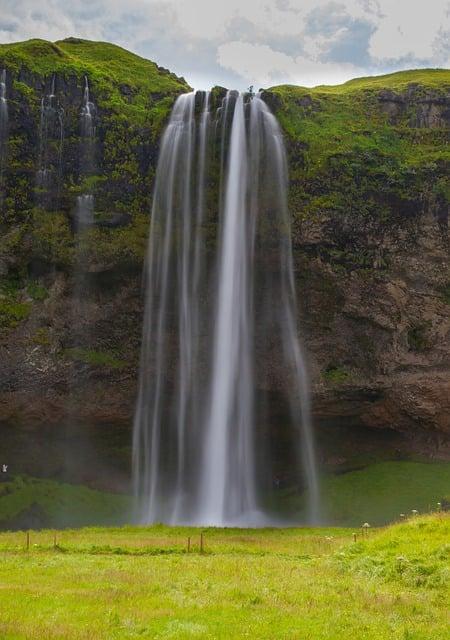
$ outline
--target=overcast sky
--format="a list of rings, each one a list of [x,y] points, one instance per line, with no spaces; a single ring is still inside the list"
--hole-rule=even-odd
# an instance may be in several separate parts
[[[194,88],[207,88],[215,84],[242,89],[254,84],[256,88],[286,83],[308,86],[339,83],[354,77],[416,67],[450,67],[450,0],[143,0],[0,0],[0,42],[11,42],[36,37],[55,40],[71,36],[114,42],[156,62],[185,77]]]

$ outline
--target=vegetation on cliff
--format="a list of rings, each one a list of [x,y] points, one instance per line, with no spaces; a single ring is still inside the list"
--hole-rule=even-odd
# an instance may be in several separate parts
[[[154,63],[111,43],[89,41],[76,38],[68,38],[54,43],[37,39],[11,44],[0,44],[0,66],[15,74],[15,78],[22,78],[25,70],[42,80],[50,79],[54,73],[67,79],[74,76],[81,83],[86,75],[95,93],[99,107],[120,116],[131,123],[144,125],[156,115],[157,120],[165,115],[172,102],[169,98],[189,88],[185,81]],[[36,97],[34,88],[24,81],[21,93]],[[160,101],[165,95],[166,99],[161,106]]]
[[[334,246],[322,247],[323,257],[337,269],[358,269],[387,268],[390,256],[380,245],[387,229],[412,226],[421,213],[428,208],[432,209],[443,229],[447,228],[450,197],[449,169],[450,165],[449,137],[450,115],[450,71],[429,69],[394,73],[384,76],[356,79],[339,86],[320,86],[313,89],[289,86],[274,87],[267,92],[267,98],[276,112],[286,134],[290,156],[291,180],[291,208],[297,220],[334,220],[336,232]],[[377,237],[368,241],[368,235]]]
[[[107,266],[142,265],[150,205],[151,183],[155,171],[159,138],[175,97],[190,88],[185,81],[153,63],[112,44],[70,38],[54,43],[38,40],[0,46],[0,68],[5,68],[9,117],[8,147],[1,183],[0,222],[4,230],[0,244],[0,258],[10,271],[25,271],[31,261],[68,268],[76,258],[72,228],[77,195],[88,192],[95,195],[95,227],[84,239],[89,251],[83,251],[88,267],[93,261]],[[82,166],[80,116],[86,79],[89,85],[91,99],[95,105],[94,118],[95,133],[93,167],[87,176]],[[47,104],[52,88],[56,93],[52,103],[57,124],[43,122],[42,104]],[[39,184],[38,175],[43,155],[46,159],[46,185]]]

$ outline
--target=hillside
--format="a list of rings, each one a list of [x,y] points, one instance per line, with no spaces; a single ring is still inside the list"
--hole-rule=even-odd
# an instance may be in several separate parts
[[[12,473],[80,483],[111,491],[129,489],[130,437],[142,323],[141,275],[146,246],[152,188],[162,130],[176,96],[190,89],[184,80],[114,45],[71,39],[55,43],[38,40],[0,46],[0,70],[5,69],[8,112],[8,141],[1,169],[0,228],[0,418],[2,457]],[[450,71],[422,70],[354,80],[337,87],[274,87],[262,93],[283,127],[289,156],[292,233],[303,342],[307,348],[313,393],[313,413],[322,468],[328,473],[354,471],[389,461],[449,462],[450,283],[448,230],[449,170]],[[83,160],[80,119],[88,78],[95,133],[91,141],[89,168]],[[77,198],[88,195],[95,198],[92,227],[82,234],[77,233]],[[289,494],[292,479],[289,470],[281,469],[283,490]],[[289,444],[274,432],[281,458]],[[217,107],[224,90],[213,90],[212,105]],[[276,401],[278,385],[275,379],[271,391]]]

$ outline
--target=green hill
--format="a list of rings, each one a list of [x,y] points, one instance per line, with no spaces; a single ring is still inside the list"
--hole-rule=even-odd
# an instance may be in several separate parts
[[[141,121],[145,121],[145,109],[149,107],[149,95],[176,95],[190,88],[184,79],[178,77],[154,63],[113,44],[101,42],[96,42],[74,38],[68,38],[54,43],[36,39],[17,43],[0,45],[0,67],[5,66],[13,71],[26,70],[45,79],[54,74],[69,77],[75,75],[79,80],[87,75],[94,89],[100,97],[99,104]]]

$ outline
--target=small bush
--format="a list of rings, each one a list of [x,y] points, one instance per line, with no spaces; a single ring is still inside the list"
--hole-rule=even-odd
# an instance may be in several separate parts
[[[335,366],[330,365],[322,374],[324,379],[325,380],[334,384],[338,384],[346,382],[349,379],[350,375],[343,367]]]
[[[47,289],[37,281],[31,281],[27,287],[27,291],[31,298],[36,301],[42,301],[47,298],[49,294]]]
[[[0,300],[0,328],[15,328],[18,324],[29,316],[31,311],[31,306],[29,303],[4,300]]]

